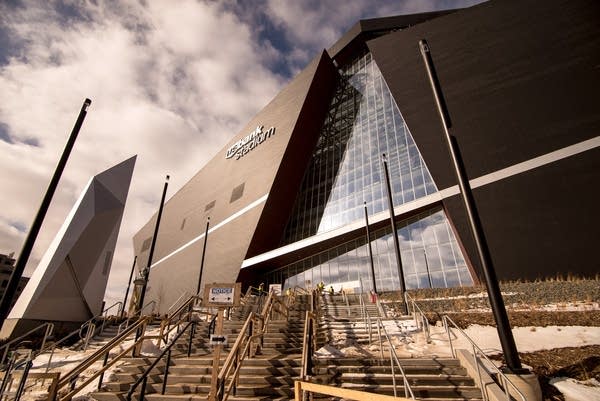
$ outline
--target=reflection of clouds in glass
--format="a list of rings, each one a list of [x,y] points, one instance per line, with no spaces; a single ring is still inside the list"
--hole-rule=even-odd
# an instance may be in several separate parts
[[[398,225],[398,234],[400,241],[403,270],[407,288],[426,288],[430,286],[429,279],[434,287],[448,287],[472,284],[472,278],[453,233],[442,210],[437,209],[419,215]],[[291,271],[301,266],[301,269],[308,269],[304,276],[300,276],[295,280],[304,284],[306,277],[311,277],[313,282],[341,283],[349,281],[361,281],[365,290],[371,287],[370,260],[364,238],[360,238],[288,267]],[[396,263],[393,237],[390,228],[386,227],[373,233],[372,248],[377,287],[378,291],[390,291],[399,289],[398,267]]]

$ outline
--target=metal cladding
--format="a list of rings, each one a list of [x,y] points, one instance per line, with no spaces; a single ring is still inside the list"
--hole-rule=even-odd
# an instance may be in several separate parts
[[[135,163],[136,157],[134,156],[93,177],[87,185],[40,262],[2,327],[1,338],[15,336],[42,321],[76,323],[80,324],[101,312],[102,304],[124,208]]]
[[[369,203],[369,226],[375,248],[374,267],[378,290],[399,281],[392,253],[381,250],[391,243],[388,208],[384,206],[378,160],[382,143],[395,154],[390,169],[394,199],[394,211],[407,289],[444,285],[470,285],[481,281],[481,272],[451,166],[419,48],[419,40],[426,39],[431,47],[452,122],[452,134],[457,138],[499,280],[532,279],[560,274],[595,275],[599,265],[589,262],[600,222],[597,206],[600,165],[600,118],[595,101],[600,90],[598,47],[600,3],[591,0],[539,2],[528,0],[522,3],[491,1],[462,10],[360,21],[332,47],[320,55],[295,78],[165,205],[148,294],[164,313],[182,295],[196,290],[202,261],[205,257],[202,283],[227,282],[282,284],[296,276],[295,285],[312,285],[323,278],[340,287],[331,277],[345,275],[347,283],[362,283],[370,270],[364,239],[363,203]],[[147,257],[155,216],[134,237],[135,251],[143,264]],[[205,256],[202,250],[207,219],[211,217]],[[435,243],[424,240],[425,233],[435,239]],[[296,230],[288,237],[286,226]]]

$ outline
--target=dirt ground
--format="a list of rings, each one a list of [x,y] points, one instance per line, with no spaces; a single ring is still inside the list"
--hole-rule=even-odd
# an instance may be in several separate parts
[[[600,381],[600,345],[580,347],[558,348],[528,353],[519,353],[522,364],[532,367],[533,371],[538,375],[544,399],[552,401],[564,401],[563,395],[553,386],[549,384],[549,380],[554,377],[568,377],[580,380],[587,380],[593,378]],[[512,327],[519,327],[534,326],[538,327],[553,326],[598,326],[600,319],[600,311],[570,312],[549,312],[527,311],[521,312],[509,311],[509,319]],[[447,313],[459,327],[465,328],[472,324],[496,326],[491,313]],[[429,315],[429,319],[433,324],[438,318],[437,313]]]

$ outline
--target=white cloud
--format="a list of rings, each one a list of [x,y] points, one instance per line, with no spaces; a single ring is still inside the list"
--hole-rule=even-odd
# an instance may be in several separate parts
[[[232,136],[279,91],[286,78],[273,66],[284,63],[292,72],[300,69],[322,49],[329,46],[359,18],[375,15],[389,3],[354,0],[341,7],[339,2],[258,0],[240,12],[242,6],[231,1],[101,0],[84,2],[73,0],[42,2],[28,0],[18,7],[0,3],[0,34],[8,35],[7,46],[0,50],[0,97],[0,186],[3,190],[0,214],[0,252],[20,251],[25,234],[15,227],[30,225],[85,97],[92,98],[92,104],[63,176],[26,271],[30,274],[90,177],[133,155],[138,157],[107,291],[109,302],[122,297],[133,258],[130,238],[157,210],[165,174],[172,175],[168,194],[173,194]],[[281,38],[265,37],[267,21],[280,34]],[[276,43],[285,40],[289,48]]]
[[[131,237],[157,209],[165,173],[173,174],[168,193],[172,194],[183,184],[254,114],[275,95],[282,84],[282,78],[268,70],[261,60],[262,46],[254,42],[251,29],[234,15],[223,12],[218,3],[183,1],[174,6],[170,1],[151,1],[146,8],[135,1],[101,2],[97,5],[86,3],[81,10],[78,3],[67,3],[72,16],[58,14],[55,3],[28,2],[25,7],[5,13],[2,22],[20,48],[11,50],[12,59],[0,69],[0,119],[6,126],[13,143],[1,141],[0,184],[11,196],[4,201],[0,214],[1,252],[19,251],[25,235],[13,226],[16,221],[29,227],[85,97],[91,97],[92,103],[25,273],[30,274],[90,177],[135,154],[139,154],[130,191],[106,298],[122,297],[132,260]],[[39,140],[39,147],[27,146],[23,140]],[[266,48],[271,57],[275,50]]]

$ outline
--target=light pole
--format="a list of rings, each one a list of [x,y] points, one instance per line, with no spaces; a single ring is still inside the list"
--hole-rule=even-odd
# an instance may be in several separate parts
[[[159,228],[163,209],[167,190],[168,186],[169,176],[168,174],[165,181],[161,200],[156,221],[154,233],[152,239],[151,245],[148,258],[147,265],[142,273],[142,278],[144,281],[142,287],[138,304],[136,314],[141,314],[142,309],[145,305],[143,304],[149,280],[150,272],[151,265]]]
[[[202,276],[203,272],[205,257],[207,242],[208,233],[210,222],[210,216],[209,218],[208,216],[206,225],[204,242],[203,247],[200,270],[198,281],[196,294],[198,295],[200,293]]]
[[[428,279],[430,286],[430,288],[433,288],[431,278],[431,276],[428,264],[427,254],[425,248],[423,250],[425,260],[425,264],[427,273]]]
[[[54,173],[30,230],[27,236],[17,262],[13,270],[1,301],[0,302],[0,328],[11,310],[11,303],[16,292],[34,244],[42,224],[59,181],[86,115],[88,109],[91,104],[91,100],[86,98],[83,104],[75,124]]]
[[[508,368],[512,373],[519,374],[529,372],[527,369],[523,369],[519,357],[496,275],[489,250],[482,227],[458,145],[455,137],[449,133],[451,122],[433,62],[427,40],[420,40],[419,45],[442,124],[444,135],[460,189],[463,202],[474,239],[483,271],[491,307],[496,323],[500,341]]]
[[[392,193],[386,155],[385,152],[382,156],[382,163],[384,168],[384,172],[387,192],[388,206],[390,217],[390,223],[392,230],[392,235],[394,242],[395,253],[400,283],[401,298],[404,299],[404,295],[406,290],[403,273],[403,269],[400,251],[400,248],[395,220],[393,202]],[[408,309],[405,301],[402,302],[403,308],[403,313],[408,315]]]
[[[370,237],[370,233],[368,216],[367,205],[365,201],[364,204],[365,225],[366,233],[366,238],[368,249],[369,254],[372,280],[373,291],[376,295],[377,293],[376,279],[375,276],[374,265],[372,249]]]

